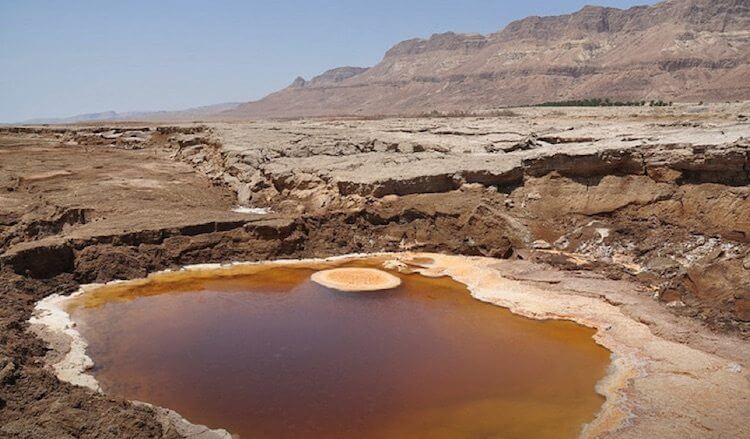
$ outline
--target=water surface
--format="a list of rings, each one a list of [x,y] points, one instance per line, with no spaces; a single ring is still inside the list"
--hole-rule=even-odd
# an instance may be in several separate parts
[[[93,372],[106,392],[174,409],[192,422],[229,430],[243,438],[260,437],[446,437],[575,437],[583,424],[592,420],[604,400],[593,389],[608,367],[609,352],[592,341],[593,330],[568,322],[536,321],[517,316],[504,309],[472,299],[465,287],[451,280],[399,274],[404,282],[397,290],[373,293],[338,293],[309,281],[312,269],[279,267],[229,278],[183,279],[178,282],[154,282],[132,289],[117,285],[115,294],[102,289],[70,310],[89,346],[88,352],[97,365]]]

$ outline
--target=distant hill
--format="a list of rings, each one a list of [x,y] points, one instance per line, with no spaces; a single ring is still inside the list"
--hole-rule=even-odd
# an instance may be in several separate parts
[[[210,117],[234,109],[241,104],[237,103],[224,103],[220,104],[191,108],[186,110],[172,111],[130,112],[119,113],[112,111],[84,114],[69,117],[59,118],[41,118],[28,120],[23,122],[25,124],[66,124],[101,121],[186,121]]]
[[[428,39],[412,39],[398,44],[387,52],[380,63],[370,68],[345,67],[331,70],[309,81],[299,78],[287,88],[254,102],[246,103],[224,112],[218,117],[229,118],[253,118],[332,115],[366,115],[485,109],[495,107],[599,97],[626,100],[716,101],[750,99],[750,0],[669,0],[654,5],[622,9],[588,6],[573,14],[551,17],[531,17],[511,23],[502,31],[489,35],[446,33],[434,35]]]
[[[433,35],[428,39],[412,39],[399,43],[387,52],[381,62],[372,67],[338,67],[309,80],[299,77],[288,87],[255,102],[222,104],[179,111],[121,113],[105,112],[60,119],[36,119],[28,123],[70,123],[101,120],[187,121],[194,120],[234,120],[277,117],[418,114],[436,111],[474,111],[500,107],[603,98],[626,101],[707,101],[750,100],[750,0],[669,0],[650,6],[640,6],[627,9],[587,6],[573,14],[549,17],[529,17],[509,24],[505,29],[491,35],[447,33]]]

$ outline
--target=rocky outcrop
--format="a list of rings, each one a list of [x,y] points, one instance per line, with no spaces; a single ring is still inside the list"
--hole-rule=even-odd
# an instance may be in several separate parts
[[[317,86],[336,84],[356,76],[368,70],[367,68],[355,67],[339,67],[327,71],[320,75],[315,77],[304,85]]]
[[[744,0],[721,0],[717,1],[695,0],[667,0],[652,6],[638,6],[625,10],[594,6],[586,6],[574,14],[551,17],[531,17],[511,23],[494,37],[507,40],[530,39],[546,40],[567,37],[572,39],[585,38],[592,34],[614,34],[628,32],[632,33],[646,31],[656,26],[680,25],[695,31],[721,32],[736,31],[747,31],[750,23],[750,6]]]
[[[418,55],[429,52],[448,51],[454,51],[458,50],[466,52],[475,51],[484,47],[489,43],[489,39],[483,35],[475,34],[459,34],[452,32],[446,32],[448,33],[436,34],[426,40],[417,38],[405,41],[398,44],[386,52],[385,58],[388,59]]]
[[[327,71],[320,75],[313,78],[312,80],[308,81],[301,77],[297,77],[290,86],[290,88],[315,87],[333,86],[368,70],[367,68],[353,67],[339,67]]]

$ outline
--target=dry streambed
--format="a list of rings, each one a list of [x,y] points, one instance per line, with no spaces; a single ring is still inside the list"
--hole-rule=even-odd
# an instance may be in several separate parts
[[[568,274],[557,274],[556,282],[547,282],[551,275],[548,270],[526,271],[525,280],[512,273],[518,273],[492,258],[450,256],[431,254],[390,254],[377,256],[386,268],[404,273],[417,272],[432,278],[446,276],[467,286],[476,299],[511,309],[513,313],[534,319],[559,319],[570,320],[595,329],[594,341],[612,352],[611,364],[605,377],[597,382],[596,391],[607,398],[594,418],[585,424],[581,432],[584,437],[608,435],[624,437],[693,437],[697,436],[740,437],[750,433],[745,421],[750,415],[750,385],[743,342],[728,337],[712,334],[715,344],[726,349],[703,350],[695,343],[681,343],[656,334],[649,326],[625,313],[623,303],[612,303],[605,294],[595,294],[597,290],[613,287],[608,281],[592,278],[577,279]],[[112,301],[122,301],[150,285],[196,279],[252,273],[269,264],[279,267],[330,268],[362,258],[353,256],[327,260],[307,260],[221,266],[193,266],[180,271],[155,274],[147,279],[113,284],[104,287],[88,286],[69,298],[55,296],[42,300],[32,321],[33,327],[59,354],[48,359],[60,379],[99,390],[99,383],[88,371],[92,363],[85,350],[86,345],[66,311],[85,303],[99,305]],[[160,411],[163,421],[180,424],[179,431],[212,435],[226,435],[226,431],[213,431],[181,421],[174,412]],[[733,355],[726,353],[732,345],[736,347]],[[634,300],[628,307],[639,306]],[[551,365],[549,377],[555,376]]]

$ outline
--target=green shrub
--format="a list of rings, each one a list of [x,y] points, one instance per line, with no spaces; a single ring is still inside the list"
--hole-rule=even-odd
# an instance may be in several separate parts
[[[644,101],[613,101],[609,98],[589,98],[591,99],[545,102],[537,106],[544,107],[613,107],[636,106],[642,106],[647,103]]]

